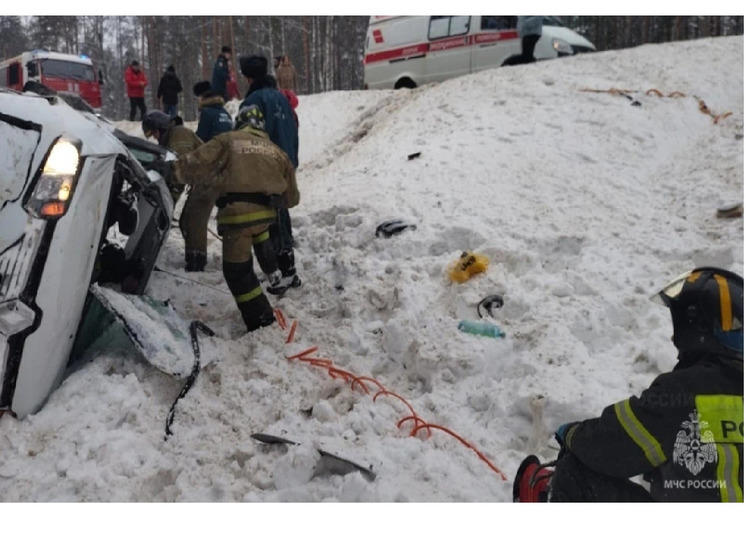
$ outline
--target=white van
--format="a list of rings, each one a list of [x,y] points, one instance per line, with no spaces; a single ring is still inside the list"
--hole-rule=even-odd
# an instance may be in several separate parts
[[[506,59],[521,52],[521,44],[516,27],[518,16],[373,16],[370,20],[366,39],[364,61],[364,87],[374,89],[412,87],[431,82],[437,82],[464,74],[502,66]],[[594,45],[576,32],[563,26],[558,18],[544,15],[542,35],[535,47],[534,56],[538,60],[595,51]]]

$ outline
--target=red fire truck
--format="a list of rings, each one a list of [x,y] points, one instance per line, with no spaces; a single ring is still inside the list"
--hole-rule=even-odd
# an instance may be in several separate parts
[[[102,78],[96,71],[90,58],[84,54],[76,55],[53,52],[42,49],[37,49],[22,53],[15,57],[0,62],[0,87],[6,87],[10,89],[22,90],[27,81],[37,81],[53,90],[74,93],[78,95],[94,108],[100,108],[102,103],[101,90]]]

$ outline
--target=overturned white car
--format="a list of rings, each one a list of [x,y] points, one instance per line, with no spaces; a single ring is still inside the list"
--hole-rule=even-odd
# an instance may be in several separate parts
[[[157,173],[144,170],[142,164],[171,154],[154,144],[126,136],[97,115],[76,111],[60,98],[0,89],[0,412],[10,411],[21,417],[39,409],[53,389],[61,381],[90,301],[89,288],[93,282],[113,282],[125,293],[143,293],[156,260],[171,225],[173,206],[167,187]],[[109,236],[110,229],[116,225],[119,231]]]

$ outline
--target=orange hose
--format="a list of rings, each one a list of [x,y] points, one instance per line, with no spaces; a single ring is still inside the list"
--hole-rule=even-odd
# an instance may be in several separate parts
[[[423,424],[425,425],[420,425],[414,428],[412,433],[413,435],[422,428],[432,428],[444,431],[458,440],[465,446],[475,452],[479,458],[483,461],[494,471],[502,477],[503,481],[507,481],[507,477],[497,467],[492,464],[488,458],[470,443],[448,428],[433,424]]]
[[[292,343],[294,339],[295,334],[298,323],[298,321],[294,320],[291,327],[290,331],[285,343]]]
[[[312,358],[300,357],[299,360],[307,363],[313,366],[328,367],[333,364],[332,360],[328,359],[318,358]]]
[[[307,349],[299,353],[289,357],[286,358],[289,360],[291,360],[303,357],[312,353],[313,353],[318,350],[318,346],[314,346],[312,347]]]
[[[406,399],[395,393],[387,390],[382,390],[374,395],[373,400],[375,402],[379,395],[391,396],[398,399],[405,404],[410,411],[413,416],[417,417],[417,415],[413,408]]]
[[[398,394],[388,390],[384,385],[374,378],[366,376],[357,376],[350,372],[335,366],[330,358],[307,357],[318,350],[318,346],[313,346],[301,352],[286,358],[290,360],[297,359],[310,365],[326,368],[328,375],[335,379],[341,377],[346,382],[350,382],[350,387],[353,391],[356,384],[359,384],[366,394],[370,394],[365,382],[375,383],[379,390],[373,397],[374,403],[380,395],[395,397],[402,402],[409,410],[411,415],[404,417],[396,423],[398,429],[407,421],[414,421],[414,426],[410,432],[410,436],[415,436],[422,429],[427,429],[429,438],[433,427],[452,436],[473,452],[505,481],[507,481],[506,476],[480,451],[465,439],[448,428],[426,422],[418,416],[414,409],[408,401]],[[284,331],[287,325],[282,311],[275,308],[275,314],[279,324]],[[285,343],[292,342],[299,321],[294,320]]]
[[[361,381],[368,381],[373,383],[381,390],[385,390],[385,387],[377,380],[373,378],[365,376],[358,376],[360,377],[356,377],[355,381],[353,383],[353,389],[355,383],[358,383],[364,386],[363,382]]]
[[[282,330],[286,330],[286,322],[284,316],[282,312],[279,308],[274,308],[273,311],[279,326],[280,326]]]

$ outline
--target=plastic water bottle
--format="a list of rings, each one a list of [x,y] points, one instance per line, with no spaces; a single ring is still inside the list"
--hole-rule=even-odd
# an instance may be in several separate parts
[[[463,332],[495,338],[505,337],[505,333],[496,325],[486,322],[482,322],[463,320],[458,323],[458,329]]]

